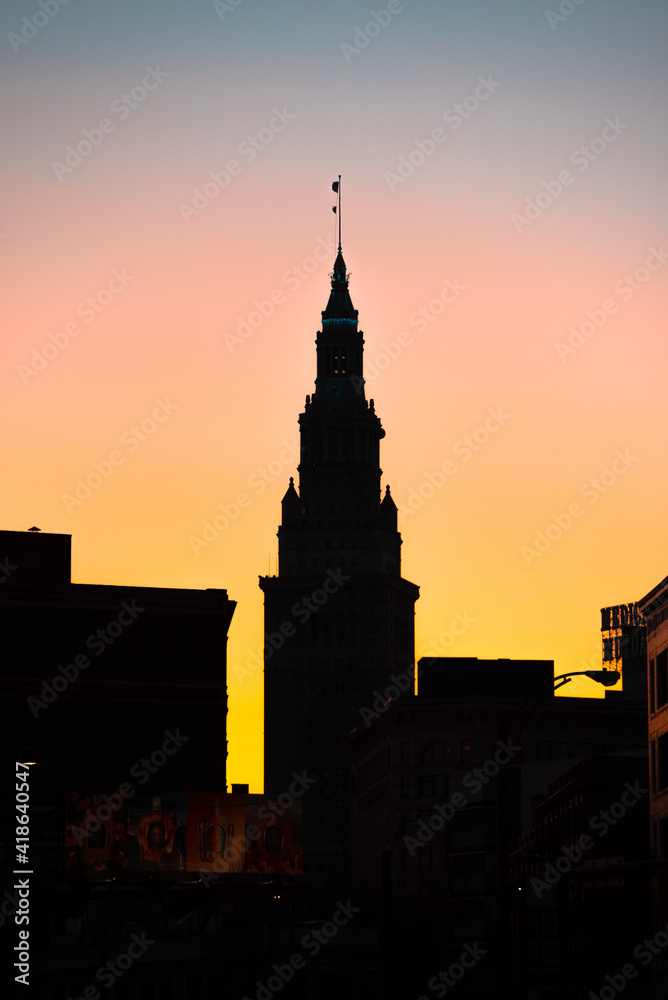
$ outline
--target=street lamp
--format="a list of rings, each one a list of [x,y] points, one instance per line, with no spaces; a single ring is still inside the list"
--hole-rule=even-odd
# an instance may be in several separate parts
[[[586,676],[606,687],[612,687],[619,681],[621,674],[616,670],[588,670],[584,671],[570,672],[555,676],[548,683],[539,685],[525,701],[515,714],[506,728],[506,732],[510,733],[512,726],[524,710],[528,703],[545,689],[544,697],[551,692],[555,691],[571,681],[574,676]],[[516,737],[518,741],[524,728],[543,698],[538,698],[518,732]]]
[[[42,757],[41,751],[33,746],[22,748],[17,754],[17,758],[22,758],[16,762],[25,767],[32,766],[41,763]]]
[[[506,771],[501,771],[499,776],[497,816],[498,820],[499,908],[498,912],[499,944],[503,974],[508,981],[512,979],[508,868],[509,856],[509,832],[508,828],[509,816],[509,791]],[[522,733],[538,706],[545,697],[571,681],[575,676],[586,676],[606,687],[613,687],[620,679],[620,672],[616,670],[588,670],[565,673],[554,677],[547,683],[540,685],[525,701],[506,728],[506,734],[510,734],[514,724],[531,700],[536,699],[514,739],[518,745]]]
[[[621,675],[618,670],[611,670],[603,669],[601,670],[592,670],[573,672],[556,676],[553,680],[560,680],[560,684],[555,685],[554,690],[570,681],[574,676],[585,675],[596,681],[606,687],[613,687],[619,680]]]

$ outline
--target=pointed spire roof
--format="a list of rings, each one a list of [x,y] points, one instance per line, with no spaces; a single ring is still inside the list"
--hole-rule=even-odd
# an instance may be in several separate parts
[[[385,494],[380,504],[380,513],[382,523],[388,528],[397,531],[397,522],[398,510],[391,496],[389,484],[387,485]]]
[[[397,508],[390,493],[390,486],[386,484],[386,491],[384,496],[381,502],[381,507],[391,511],[392,510],[397,511]]]
[[[351,320],[356,322],[358,318],[358,313],[353,306],[348,289],[349,276],[347,272],[345,262],[342,254],[341,233],[341,174],[332,185],[332,190],[338,195],[338,204],[333,209],[338,218],[338,251],[331,277],[331,285],[332,289],[326,309],[322,313],[322,320]]]
[[[322,315],[323,320],[328,319],[346,319],[357,321],[358,313],[353,306],[348,289],[349,278],[340,245],[331,277],[331,290],[329,300],[326,308]]]
[[[290,476],[289,486],[282,500],[282,504],[288,503],[295,502],[299,503],[299,497],[295,489],[294,484],[294,478]]]

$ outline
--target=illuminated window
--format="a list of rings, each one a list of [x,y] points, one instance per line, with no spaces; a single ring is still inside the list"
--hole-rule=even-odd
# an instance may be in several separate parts
[[[341,352],[333,355],[333,373],[336,375],[346,375],[346,357],[345,352]]]

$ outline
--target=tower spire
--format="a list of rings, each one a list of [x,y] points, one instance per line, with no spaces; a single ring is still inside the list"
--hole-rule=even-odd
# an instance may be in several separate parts
[[[348,290],[349,276],[342,256],[340,228],[339,247],[331,279],[331,292],[316,339],[316,385],[300,416],[299,486],[292,480],[283,498],[277,575],[260,578],[265,604],[265,783],[270,792],[287,787],[294,768],[303,764],[318,774],[329,774],[343,796],[350,765],[340,744],[341,735],[349,732],[360,705],[371,704],[376,692],[386,689],[390,677],[414,672],[414,605],[420,590],[401,576],[401,539],[397,524],[397,509],[388,490],[381,503],[380,443],[386,434],[370,400],[365,400],[363,370],[363,336]],[[348,809],[345,798],[324,794],[304,802],[303,838],[307,870],[311,862],[314,882],[320,878],[314,863],[342,874]],[[324,578],[331,603],[289,634],[276,656],[271,642],[285,622],[296,621],[304,593],[315,593]],[[332,185],[337,196],[340,222],[340,178]],[[344,581],[330,592],[329,578]],[[326,719],[319,706],[327,705]]]
[[[338,251],[340,255],[342,250],[341,235],[341,175],[338,175],[338,181],[332,182],[332,189],[338,196],[338,209],[335,205],[332,210],[338,215]]]
[[[338,238],[338,250],[331,279],[331,293],[326,309],[322,314],[323,321],[330,321],[334,319],[357,322],[357,312],[353,307],[348,290],[349,276],[342,253],[341,232],[341,174],[339,180],[332,183],[332,190],[338,195],[338,205],[333,207],[333,212],[338,214],[339,229]]]

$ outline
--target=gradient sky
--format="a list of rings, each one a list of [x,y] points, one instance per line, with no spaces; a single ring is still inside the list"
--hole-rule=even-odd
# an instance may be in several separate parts
[[[280,500],[297,465],[298,416],[315,377],[315,335],[327,300],[334,247],[331,181],[342,174],[344,253],[365,339],[367,390],[388,433],[381,446],[383,477],[402,511],[403,575],[421,587],[416,620],[417,652],[467,656],[554,659],[557,673],[600,666],[600,607],[638,600],[666,575],[665,458],[667,221],[666,216],[666,55],[668,8],[658,0],[586,0],[576,5],[538,0],[407,0],[385,4],[236,0],[235,4],[75,0],[55,10],[56,0],[5,0],[1,12],[4,169],[0,243],[5,281],[1,399],[5,408],[2,528],[72,533],[75,582],[225,589],[237,603],[228,648],[230,779],[262,788],[262,674],[240,670],[263,642],[259,574],[275,573]],[[67,501],[96,464],[110,472],[81,503]],[[223,506],[231,523],[204,545],[195,543]],[[568,691],[597,695],[598,685],[573,681]],[[84,141],[80,163],[66,151]],[[552,525],[541,553],[535,538]]]

